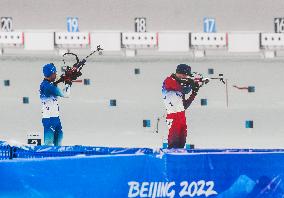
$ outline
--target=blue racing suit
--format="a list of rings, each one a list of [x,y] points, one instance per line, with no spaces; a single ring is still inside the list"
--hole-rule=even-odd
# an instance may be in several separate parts
[[[40,97],[42,104],[42,122],[44,129],[44,143],[45,145],[49,145],[60,146],[62,142],[63,134],[61,123],[59,116],[59,112],[58,97],[69,97],[70,93],[70,85],[66,85],[64,89],[62,90],[61,90],[51,82],[46,79],[44,79],[41,84],[40,87]]]

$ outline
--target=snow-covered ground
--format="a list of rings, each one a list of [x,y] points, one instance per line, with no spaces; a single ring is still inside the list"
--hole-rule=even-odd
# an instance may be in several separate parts
[[[212,77],[222,73],[228,81],[228,108],[226,104],[226,87],[218,81],[213,81],[200,90],[199,95],[187,112],[188,133],[188,143],[194,144],[198,148],[284,148],[283,140],[284,136],[284,104],[283,81],[284,68],[282,59],[266,60],[259,58],[250,59],[228,58],[209,58],[201,60],[195,60],[187,58],[143,57],[130,58],[116,57],[102,57],[91,59],[84,68],[82,79],[91,78],[91,84],[87,86],[76,82],[72,87],[71,99],[60,99],[61,117],[64,133],[63,145],[85,145],[135,147],[161,147],[163,138],[167,133],[167,127],[163,118],[159,125],[159,133],[155,133],[157,118],[165,113],[161,95],[161,86],[164,78],[175,71],[176,64],[186,63],[191,65],[193,70],[207,75],[208,68],[214,68],[215,73]],[[11,140],[25,143],[27,134],[40,133],[42,136],[41,113],[41,105],[38,94],[39,85],[42,79],[42,67],[45,63],[54,62],[61,74],[60,67],[62,63],[61,58],[57,56],[44,57],[20,56],[3,56],[0,60],[0,140]],[[249,93],[245,90],[235,89],[233,85],[242,86],[255,86],[255,93]],[[254,129],[245,128],[245,120],[254,120]],[[143,128],[143,119],[151,119],[151,128]],[[110,99],[117,99],[117,107],[111,107],[109,103]],[[200,101],[203,97],[208,100],[208,106],[201,106]],[[22,104],[22,97],[29,97],[29,104]],[[140,75],[134,75],[134,68],[140,68]],[[5,87],[3,81],[9,79],[11,86]]]

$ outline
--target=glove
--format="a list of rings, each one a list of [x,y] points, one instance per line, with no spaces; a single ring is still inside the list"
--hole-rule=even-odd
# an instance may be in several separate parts
[[[72,73],[72,75],[71,79],[74,80],[75,80],[83,74],[79,71],[77,72]]]
[[[192,88],[192,94],[194,94],[196,96],[198,92],[200,87],[199,86],[198,82],[194,82],[194,86]]]
[[[65,84],[70,85],[71,87],[72,83],[72,79],[70,77],[66,77],[66,75],[64,79]]]
[[[189,86],[182,86],[182,90],[180,91],[184,94],[188,94],[191,90],[191,87]]]
[[[79,71],[77,72],[76,73],[76,79],[82,75],[83,74]]]
[[[194,80],[190,78],[187,78],[183,79],[178,79],[178,82],[183,86],[193,86],[194,82]]]

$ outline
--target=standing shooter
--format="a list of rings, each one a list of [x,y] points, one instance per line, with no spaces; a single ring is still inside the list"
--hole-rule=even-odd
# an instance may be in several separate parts
[[[197,94],[199,87],[198,83],[191,79],[191,67],[185,64],[179,64],[176,69],[176,73],[166,78],[163,83],[162,91],[164,103],[166,107],[167,112],[166,121],[169,128],[168,139],[168,148],[184,148],[186,142],[187,132],[187,127],[186,120],[185,111],[191,104]],[[186,100],[186,94],[188,94],[191,92],[190,96]]]
[[[56,68],[53,63],[43,65],[43,69],[44,79],[40,86],[40,97],[42,104],[42,122],[44,129],[44,144],[52,146],[60,146],[62,142],[63,134],[61,123],[59,116],[59,112],[58,97],[63,97],[67,98],[70,94],[70,90],[72,83],[72,79],[64,79],[65,85],[63,90],[59,89],[54,82],[57,76],[56,72]]]
[[[59,112],[58,97],[63,97],[67,98],[70,94],[70,89],[73,81],[82,75],[81,70],[85,64],[88,58],[96,52],[101,52],[103,49],[98,45],[96,50],[90,53],[90,54],[80,61],[77,55],[73,53],[66,53],[62,56],[69,54],[76,56],[76,63],[71,67],[67,66],[65,73],[61,75],[59,79],[55,81],[57,75],[56,72],[56,68],[53,63],[46,64],[43,68],[44,79],[40,86],[40,98],[42,102],[42,121],[44,129],[44,144],[49,145],[60,146],[63,138],[63,133],[61,124],[59,116]],[[65,87],[61,91],[57,86],[60,82],[65,83]],[[65,61],[63,59],[64,63],[65,65]]]

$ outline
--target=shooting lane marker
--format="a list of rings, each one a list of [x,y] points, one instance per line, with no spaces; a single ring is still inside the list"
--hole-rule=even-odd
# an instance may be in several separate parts
[[[4,80],[4,86],[10,86],[10,80]]]
[[[233,85],[233,87],[238,89],[241,90],[246,90],[250,93],[255,92],[255,86],[239,87],[241,86],[239,86]]]
[[[246,128],[253,128],[253,124],[254,126],[253,121],[254,120],[246,120],[245,125]]]
[[[254,92],[255,92],[255,87],[253,86],[248,86],[248,91],[249,93]]]
[[[201,106],[207,106],[207,99],[201,99]]]
[[[168,145],[168,144],[165,140],[162,145],[163,150],[164,149],[167,149]]]
[[[111,99],[110,102],[110,106],[116,106],[117,104],[116,99]]]
[[[29,97],[23,97],[23,104],[29,104]]]
[[[151,121],[149,120],[143,120],[143,127],[151,127]]]
[[[84,79],[84,85],[90,85],[90,79]]]
[[[213,68],[209,68],[208,71],[209,76],[210,75],[214,74],[214,69]]]
[[[137,75],[140,74],[140,69],[139,68],[135,68],[134,72],[136,76]]]
[[[194,144],[186,144],[186,149],[194,149],[195,148]]]

